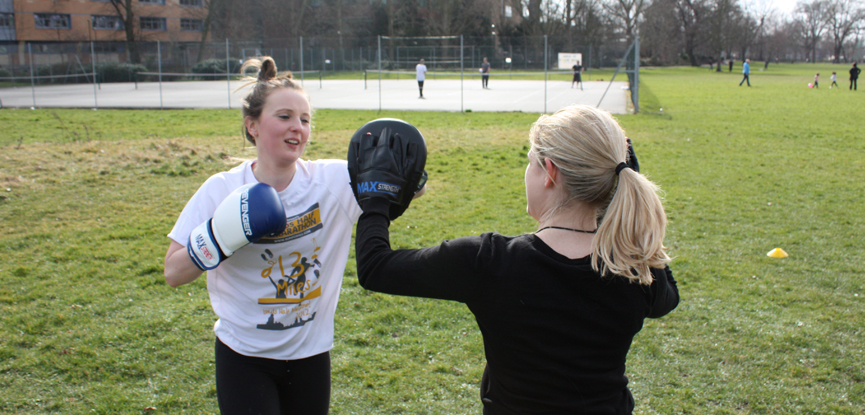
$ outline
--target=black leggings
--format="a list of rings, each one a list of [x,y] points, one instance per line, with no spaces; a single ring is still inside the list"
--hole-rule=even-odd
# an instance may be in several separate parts
[[[250,414],[275,415],[324,415],[328,413],[331,387],[331,365],[329,352],[298,360],[277,360],[245,356],[234,351],[217,338],[215,347],[216,379],[218,403],[222,415]]]

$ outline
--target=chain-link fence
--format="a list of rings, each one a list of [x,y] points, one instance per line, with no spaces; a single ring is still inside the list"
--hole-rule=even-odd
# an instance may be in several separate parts
[[[359,38],[319,37],[254,41],[188,42],[62,42],[7,43],[0,45],[0,87],[10,87],[94,83],[94,102],[101,83],[156,82],[167,83],[176,81],[235,80],[241,77],[240,69],[243,62],[252,57],[271,56],[280,70],[292,70],[298,78],[326,78],[364,77],[367,71],[374,71],[376,77],[385,71],[413,71],[419,60],[424,59],[430,73],[475,74],[486,57],[498,77],[507,72],[513,80],[526,75],[557,73],[569,74],[575,61],[586,69],[614,68],[621,63],[629,45],[622,43],[607,45],[579,45],[564,37],[471,37],[450,36],[402,38],[376,37]]]

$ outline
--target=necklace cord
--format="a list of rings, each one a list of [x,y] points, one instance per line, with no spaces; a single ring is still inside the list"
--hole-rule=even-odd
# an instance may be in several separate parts
[[[590,231],[563,227],[555,226],[546,226],[534,232],[536,234],[540,232],[548,229],[552,229],[565,230],[579,233],[594,234],[597,232],[597,229]]]

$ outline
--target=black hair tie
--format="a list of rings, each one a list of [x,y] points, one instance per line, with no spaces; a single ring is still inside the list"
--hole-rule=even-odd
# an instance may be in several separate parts
[[[615,174],[618,176],[622,169],[629,168],[629,167],[626,163],[622,162],[618,164],[615,170]]]

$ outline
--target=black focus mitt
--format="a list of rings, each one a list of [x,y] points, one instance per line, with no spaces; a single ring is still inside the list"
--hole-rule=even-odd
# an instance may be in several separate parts
[[[418,129],[405,121],[394,119],[379,119],[367,123],[355,132],[351,139],[348,151],[347,161],[352,190],[362,209],[365,202],[371,198],[382,198],[390,202],[389,219],[393,220],[401,216],[409,206],[414,196],[423,186],[427,176],[424,170],[427,155],[427,151],[424,138]]]

